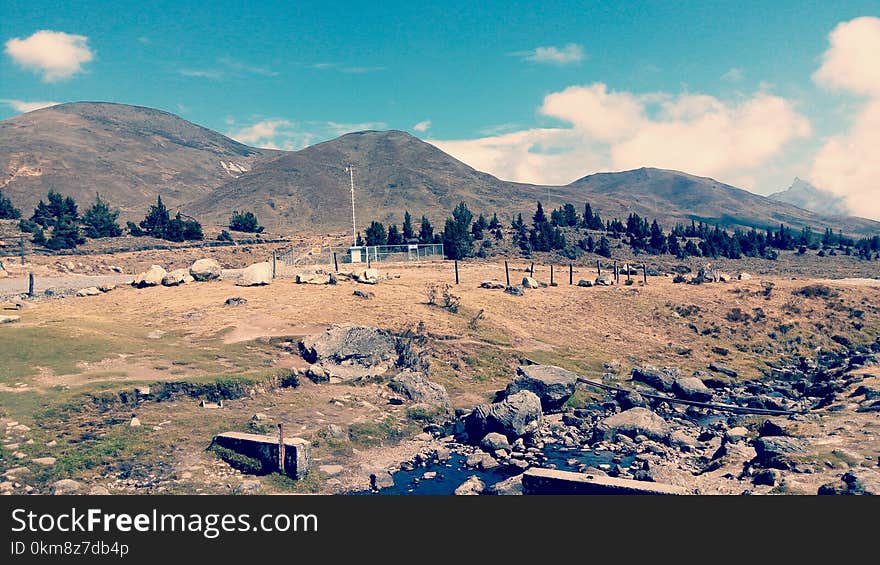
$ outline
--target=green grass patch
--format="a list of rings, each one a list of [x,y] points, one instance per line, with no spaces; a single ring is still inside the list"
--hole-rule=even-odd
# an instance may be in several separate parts
[[[368,422],[354,423],[349,426],[349,438],[354,446],[371,447],[389,444],[393,445],[411,437],[419,430],[419,426],[413,422],[401,423],[390,416],[381,422]]]

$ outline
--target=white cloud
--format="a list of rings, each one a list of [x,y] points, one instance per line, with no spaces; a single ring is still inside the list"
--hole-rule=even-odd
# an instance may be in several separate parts
[[[257,66],[244,63],[228,57],[224,57],[217,60],[219,63],[234,72],[244,74],[253,74],[270,77],[278,76],[280,74],[265,66]]]
[[[548,46],[538,47],[533,50],[517,52],[514,54],[525,60],[532,62],[565,65],[579,62],[585,59],[584,49],[579,45],[574,43],[570,43],[562,47]]]
[[[196,78],[205,78],[214,80],[222,78],[224,75],[223,71],[211,69],[191,69],[185,68],[178,71],[180,75]]]
[[[849,130],[832,136],[827,140],[817,154],[810,173],[810,180],[817,185],[843,197],[851,210],[861,216],[880,220],[880,66],[875,58],[880,51],[880,17],[861,17],[840,24],[829,34],[830,48],[824,53],[822,65],[813,76],[816,82],[831,89],[853,93],[867,98],[853,120]]]
[[[88,46],[88,40],[86,36],[70,34],[63,32],[47,30],[41,30],[24,39],[14,38],[7,41],[5,45],[5,51],[16,63],[25,68],[41,73],[44,82],[52,82],[70,77],[82,70],[82,65],[93,60],[94,54]]]
[[[424,120],[417,123],[412,127],[413,130],[419,132],[426,132],[430,128],[432,124],[431,120],[427,119],[429,120]]]
[[[744,72],[742,68],[736,67],[732,67],[721,76],[722,80],[729,82],[739,82],[743,80],[744,76]]]
[[[347,74],[364,74],[386,70],[386,67],[380,66],[348,66],[330,62],[322,62],[310,65],[311,69],[322,70],[333,70]]]
[[[506,179],[539,184],[565,184],[587,174],[604,170],[622,170],[648,166],[680,170],[731,182],[760,176],[762,166],[778,155],[788,141],[809,135],[811,125],[786,99],[760,92],[739,103],[726,102],[708,95],[655,93],[643,94],[610,91],[604,83],[570,87],[545,97],[539,113],[566,122],[570,127],[531,129],[471,140],[432,141],[436,146],[475,167]]]
[[[17,112],[24,113],[34,111],[40,109],[49,107],[60,104],[59,102],[49,101],[26,101],[10,99],[0,99],[0,102],[10,107]]]
[[[345,123],[332,121],[322,122],[310,121],[297,123],[284,119],[267,119],[245,126],[234,128],[226,132],[227,136],[245,144],[268,149],[278,149],[291,151],[301,149],[318,142],[353,132],[386,128],[387,124],[380,122]],[[234,120],[227,119],[227,125],[234,126]]]

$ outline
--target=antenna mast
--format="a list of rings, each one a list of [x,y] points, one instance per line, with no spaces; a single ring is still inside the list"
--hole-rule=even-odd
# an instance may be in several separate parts
[[[350,174],[351,203],[352,209],[352,218],[353,240],[353,245],[357,245],[357,236],[355,216],[354,190],[353,169],[353,165],[349,165],[347,169]]]

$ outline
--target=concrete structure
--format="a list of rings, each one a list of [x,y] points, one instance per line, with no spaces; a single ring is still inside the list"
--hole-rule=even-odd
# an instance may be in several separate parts
[[[678,495],[688,494],[687,490],[681,487],[666,484],[601,476],[542,468],[533,468],[526,471],[522,477],[522,488],[525,495]]]
[[[279,460],[279,444],[278,437],[237,432],[225,432],[214,437],[212,444],[228,449],[245,456],[262,461],[266,467],[280,472],[278,464]],[[309,442],[300,438],[284,438],[284,472],[290,477],[297,480],[304,478],[308,473],[310,465]]]

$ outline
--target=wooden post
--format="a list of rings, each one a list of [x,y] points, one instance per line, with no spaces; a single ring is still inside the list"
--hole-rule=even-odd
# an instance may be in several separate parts
[[[508,262],[509,261],[505,260],[505,266],[506,284],[509,288],[510,284],[510,282],[509,269]]]
[[[276,251],[273,250],[272,257],[272,279],[276,278],[276,266],[277,260]]]
[[[24,237],[20,235],[20,264],[23,265],[25,264],[25,246]]]
[[[456,285],[460,284],[459,276],[458,261],[454,259],[455,279]]]
[[[647,283],[647,269],[646,264],[643,264],[643,281],[646,286]]]
[[[553,286],[554,286],[554,267],[552,263],[551,262],[550,269],[550,285]]]
[[[615,283],[619,283],[619,272],[617,260],[615,260],[613,264],[613,274],[615,282]]]
[[[285,472],[285,449],[283,429],[283,424],[279,423],[278,425],[279,437],[279,459],[278,464],[279,470],[283,475]]]
[[[630,281],[631,278],[630,273],[630,267],[631,266],[627,265],[627,281]]]
[[[569,265],[569,284],[572,285],[573,285],[573,263],[570,262]]]
[[[531,262],[530,271],[530,276],[533,277],[534,277],[534,262]]]
[[[28,296],[33,298],[34,294],[34,273],[30,271],[29,275],[28,290]]]
[[[338,266],[337,254],[335,251],[333,254],[334,266],[334,268],[335,272],[339,273]]]
[[[596,266],[597,264],[597,275],[600,276],[601,276],[601,264],[600,260],[597,259]]]

